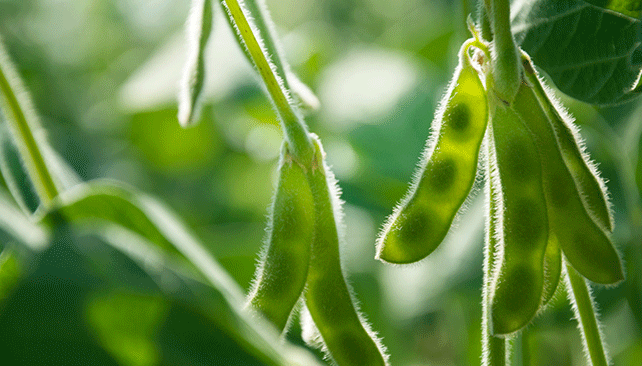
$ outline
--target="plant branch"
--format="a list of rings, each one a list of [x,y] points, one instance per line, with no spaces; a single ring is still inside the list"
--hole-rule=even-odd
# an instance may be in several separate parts
[[[510,351],[507,339],[493,336],[490,331],[490,321],[491,317],[490,310],[490,295],[493,278],[494,266],[496,255],[496,245],[497,245],[495,233],[497,224],[497,184],[492,180],[493,164],[494,159],[493,154],[494,148],[491,135],[491,129],[488,128],[485,142],[486,176],[486,198],[487,202],[486,225],[484,256],[483,271],[484,269],[483,282],[482,317],[482,366],[503,366],[507,365],[507,357]]]
[[[579,324],[579,328],[582,336],[583,342],[592,366],[608,366],[607,356],[605,350],[600,329],[595,311],[595,307],[593,302],[587,282],[578,272],[565,261],[565,266],[567,278],[567,287],[570,300],[573,306],[574,312]]]
[[[0,80],[1,106],[12,134],[30,178],[43,205],[48,208],[50,203],[58,194],[58,190],[47,166],[34,131],[37,127],[37,121],[30,114],[31,110],[30,103],[18,76],[12,66],[0,38]]]
[[[278,75],[278,69],[273,63],[269,61],[269,57],[259,41],[259,37],[249,22],[240,2],[236,0],[222,0],[231,21],[236,27],[237,31],[246,47],[252,62],[256,68],[266,87],[269,95],[281,120],[285,136],[293,154],[300,162],[306,166],[312,162],[314,150],[306,127],[290,99],[289,92],[285,87],[286,75]]]
[[[493,78],[495,91],[500,99],[509,104],[512,103],[520,84],[521,70],[521,65],[519,61],[519,55],[510,26],[510,4],[509,0],[491,0],[490,17],[493,34],[493,46],[492,50],[493,54],[492,65]]]

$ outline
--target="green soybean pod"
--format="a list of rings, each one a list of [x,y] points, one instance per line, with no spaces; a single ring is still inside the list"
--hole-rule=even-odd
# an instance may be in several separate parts
[[[574,268],[584,276],[594,282],[604,284],[614,284],[624,279],[624,276],[619,256],[606,232],[592,219],[584,205],[574,179],[564,161],[554,132],[544,111],[531,86],[522,83],[519,90],[513,106],[517,112],[526,123],[537,143],[541,154],[544,190],[546,197],[551,232],[557,240],[564,254]]]
[[[546,203],[542,186],[541,164],[536,144],[520,118],[512,108],[493,98],[491,108],[491,132],[494,139],[494,165],[496,165],[501,199],[498,209],[500,226],[499,231],[500,261],[496,266],[493,288],[491,290],[491,328],[493,334],[500,335],[512,333],[527,325],[537,313],[541,303],[544,285],[544,261],[548,238],[548,225]]]
[[[586,151],[578,130],[572,119],[561,106],[552,93],[544,87],[528,56],[523,54],[522,59],[526,77],[532,87],[535,94],[555,133],[560,150],[565,163],[574,180],[587,211],[598,225],[607,232],[613,232],[613,220],[605,184],[601,178],[597,169]]]
[[[473,185],[477,170],[479,150],[485,132],[488,119],[486,92],[476,71],[471,64],[467,52],[467,42],[459,52],[459,65],[437,112],[432,126],[433,132],[426,145],[420,165],[407,194],[388,219],[378,239],[376,258],[386,262],[397,263],[411,263],[422,259],[435,250],[447,234],[456,214],[468,195]]]
[[[313,197],[305,169],[291,158],[284,141],[281,154],[278,187],[272,204],[270,220],[268,226],[267,243],[263,250],[252,288],[248,296],[248,304],[262,313],[281,331],[285,328],[293,308],[301,296],[307,278],[310,259],[310,251],[314,233],[315,218]]]
[[[340,216],[336,184],[333,176],[323,161],[323,151],[318,139],[314,139],[318,164],[309,174],[309,178],[315,202],[316,214],[315,233],[312,250],[305,295],[305,304],[320,334],[327,355],[339,366],[380,366],[387,365],[387,357],[384,349],[374,333],[355,308],[353,296],[345,280],[339,253],[339,233],[338,229]]]
[[[211,34],[213,14],[212,4],[211,0],[192,0],[192,5],[187,23],[188,57],[184,67],[183,76],[180,85],[178,113],[178,119],[182,127],[187,127],[197,123],[199,116],[199,102],[204,85],[205,75],[204,55],[207,43]]]

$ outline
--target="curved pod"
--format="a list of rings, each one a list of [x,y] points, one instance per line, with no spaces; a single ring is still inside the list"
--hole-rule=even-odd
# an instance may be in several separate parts
[[[491,119],[495,150],[490,157],[496,165],[501,197],[501,204],[498,208],[499,220],[500,261],[496,268],[491,296],[491,328],[494,335],[512,333],[527,325],[537,313],[541,303],[544,286],[544,261],[548,238],[548,225],[546,203],[542,186],[541,165],[536,145],[521,119],[513,109],[494,99]]]
[[[446,235],[456,214],[468,195],[474,183],[478,162],[479,149],[486,129],[488,118],[486,92],[476,71],[471,64],[468,56],[466,42],[459,53],[459,65],[433,122],[433,133],[428,141],[418,170],[407,194],[388,219],[378,240],[376,258],[386,262],[397,263],[409,263],[419,261],[436,249]]]
[[[256,274],[252,289],[248,297],[248,303],[263,314],[280,330],[284,329],[294,306],[301,296],[307,278],[310,259],[310,250],[313,239],[315,222],[315,207],[311,189],[304,168],[294,161],[288,152],[287,143],[283,143],[279,169],[279,180],[271,210],[270,220],[268,224],[268,238]]]
[[[538,145],[541,155],[544,189],[546,196],[551,233],[555,236],[564,254],[576,270],[593,282],[604,284],[613,284],[621,281],[624,277],[619,256],[606,233],[591,217],[585,207],[575,182],[563,158],[555,135],[547,117],[538,101],[532,88],[528,85],[522,83],[514,103],[515,109],[528,126]]]
[[[335,186],[334,179],[322,160],[323,152],[319,141],[315,140],[318,165],[308,174],[314,197],[316,212],[315,234],[312,246],[311,259],[305,295],[305,302],[310,315],[319,331],[325,351],[338,366],[358,366],[362,365],[381,366],[388,365],[383,347],[369,327],[361,318],[355,307],[351,292],[344,278],[339,251],[339,235],[337,227],[337,214],[336,207],[339,203],[336,193],[328,189]]]
[[[559,103],[555,101],[554,96],[544,88],[528,56],[523,53],[522,58],[525,76],[530,84],[535,95],[539,102],[542,109],[554,131],[560,151],[568,169],[574,180],[585,207],[592,219],[604,230],[610,233],[613,229],[613,220],[605,184],[599,176],[598,172],[585,150],[580,136],[570,117],[563,111],[558,110]]]

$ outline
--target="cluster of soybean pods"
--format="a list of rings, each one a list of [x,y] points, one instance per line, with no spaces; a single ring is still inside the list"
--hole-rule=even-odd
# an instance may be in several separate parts
[[[605,187],[584,149],[576,129],[571,120],[542,84],[528,56],[522,54],[521,83],[514,101],[506,102],[495,94],[488,44],[476,36],[463,44],[459,53],[459,64],[433,121],[432,128],[419,168],[407,194],[388,219],[377,242],[377,259],[390,263],[403,264],[419,261],[434,251],[442,241],[479,175],[485,177],[487,206],[483,324],[485,348],[493,346],[488,343],[521,330],[545,307],[556,291],[564,272],[571,278],[585,278],[598,284],[615,284],[624,278],[620,259],[610,239],[613,223]],[[278,184],[271,208],[266,241],[248,298],[248,307],[262,313],[281,333],[285,331],[299,303],[304,341],[323,349],[330,360],[340,366],[389,364],[385,348],[355,307],[352,293],[346,282],[339,255],[341,211],[336,182],[326,163],[319,138],[308,132],[297,108],[306,98],[293,102],[289,94],[300,95],[295,88],[300,85],[279,55],[266,13],[255,0],[245,0],[245,10],[234,0],[222,0],[228,20],[237,31],[237,40],[264,80],[286,132],[280,155]],[[184,125],[194,122],[204,79],[204,48],[211,32],[212,4],[210,0],[195,0],[191,17],[190,32],[193,51],[187,65],[179,118]],[[299,126],[311,147],[306,161],[287,136],[293,126]],[[246,18],[254,19],[253,27]]]

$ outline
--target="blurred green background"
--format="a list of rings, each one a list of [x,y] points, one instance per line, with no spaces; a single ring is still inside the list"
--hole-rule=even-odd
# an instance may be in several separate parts
[[[190,2],[182,0],[0,0],[0,33],[29,91],[53,147],[68,161],[84,180],[105,177],[121,180],[161,199],[174,209],[243,288],[248,288],[265,234],[266,213],[271,199],[281,135],[276,117],[254,73],[237,46],[218,4],[208,54],[205,104],[200,125],[185,131],[178,126],[176,95],[185,55],[184,25]],[[483,197],[480,183],[444,244],[424,261],[410,266],[386,266],[374,260],[374,240],[383,221],[404,194],[430,130],[434,110],[454,70],[457,49],[468,35],[464,20],[475,4],[453,1],[405,0],[267,0],[286,56],[296,74],[317,93],[322,107],[306,116],[310,129],[321,137],[343,193],[346,233],[343,261],[362,310],[389,349],[391,365],[479,365],[483,226]],[[93,238],[82,238],[84,257],[71,254],[64,264],[54,256],[39,265],[38,272],[50,265],[77,279],[67,287],[43,283],[0,282],[0,365],[251,365],[259,363],[210,325],[197,310],[163,297],[145,273],[124,256]],[[589,151],[599,167],[611,193],[616,224],[613,237],[626,263],[627,281],[616,288],[595,287],[606,340],[615,365],[640,365],[642,354],[642,190],[642,100],[602,110],[568,99],[563,99],[580,124]],[[551,307],[516,341],[516,365],[585,365],[578,331],[564,293],[559,294]],[[10,278],[21,266],[4,263],[0,278]],[[301,344],[296,321],[287,338]]]

